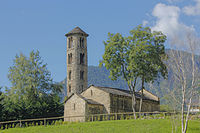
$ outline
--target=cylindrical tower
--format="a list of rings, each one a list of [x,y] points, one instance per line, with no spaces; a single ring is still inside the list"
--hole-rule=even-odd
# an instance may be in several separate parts
[[[85,90],[88,86],[88,79],[87,72],[88,74],[87,48],[87,40],[88,34],[86,33],[78,27],[77,27],[65,35],[67,38],[67,94],[68,98],[72,93],[77,93],[79,94]]]

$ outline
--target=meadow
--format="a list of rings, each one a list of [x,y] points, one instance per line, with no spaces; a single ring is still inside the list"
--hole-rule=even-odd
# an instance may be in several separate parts
[[[4,130],[0,130],[0,133],[171,133],[172,127],[172,121],[169,119],[135,119],[137,120],[131,119],[133,120],[122,120],[102,121],[91,122],[79,123],[66,123],[61,125],[37,126],[22,128],[16,128]],[[200,133],[200,121],[194,120],[190,121],[189,120],[189,124],[188,133]],[[177,132],[180,132],[181,127],[180,126],[180,122],[178,122],[177,128]]]

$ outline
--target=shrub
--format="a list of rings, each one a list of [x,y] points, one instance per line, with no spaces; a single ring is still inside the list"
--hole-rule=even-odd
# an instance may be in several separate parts
[[[19,128],[20,127],[20,123],[17,123],[15,126],[15,128]]]
[[[66,125],[70,123],[67,121],[63,121],[63,123],[61,124]]]
[[[29,125],[26,121],[25,123],[25,127],[28,127]]]
[[[55,123],[55,125],[62,125],[63,121],[61,120],[57,120]]]
[[[12,129],[13,128],[15,127],[15,123],[11,123],[10,125]]]
[[[54,119],[51,123],[51,125],[55,125],[55,121]]]
[[[4,126],[2,125],[0,125],[0,129],[3,130],[4,128]]]
[[[123,113],[120,117],[120,120],[124,120],[124,118]]]
[[[45,123],[42,121],[40,121],[40,125],[43,125]]]
[[[8,129],[8,125],[6,123],[5,125],[5,129]]]

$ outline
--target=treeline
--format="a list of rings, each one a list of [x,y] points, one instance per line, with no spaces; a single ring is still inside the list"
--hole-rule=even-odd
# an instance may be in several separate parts
[[[53,81],[50,73],[47,69],[47,64],[44,64],[40,56],[38,51],[32,51],[28,57],[21,53],[21,54],[16,56],[14,62],[13,66],[10,67],[8,77],[11,83],[11,88],[4,88],[4,91],[2,91],[2,86],[0,89],[0,121],[17,120],[22,119],[51,117],[62,116],[64,111],[63,104],[59,95],[61,94],[63,87],[61,84],[55,83]]]

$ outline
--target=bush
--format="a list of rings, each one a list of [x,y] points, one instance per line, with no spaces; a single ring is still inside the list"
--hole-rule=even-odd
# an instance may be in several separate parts
[[[61,120],[57,120],[55,123],[55,125],[62,125],[63,121]]]
[[[40,125],[43,125],[45,123],[42,121],[40,121]]]
[[[70,123],[67,121],[63,121],[63,123],[61,124],[66,125]]]
[[[124,118],[123,113],[120,117],[120,120],[124,120]]]
[[[15,126],[15,128],[19,128],[20,127],[20,123],[17,123]]]

